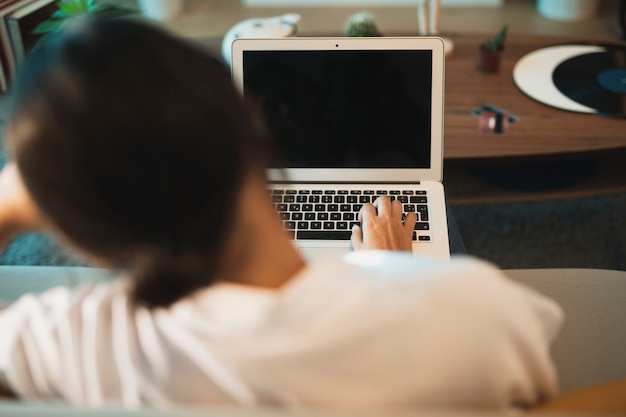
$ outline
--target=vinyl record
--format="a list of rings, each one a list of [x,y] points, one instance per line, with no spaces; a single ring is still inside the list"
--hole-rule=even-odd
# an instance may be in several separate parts
[[[598,113],[611,116],[626,117],[626,47],[608,44],[600,45],[584,45],[559,45],[541,49],[524,56],[515,66],[513,74],[516,85],[526,94],[544,104],[565,110],[588,113]]]

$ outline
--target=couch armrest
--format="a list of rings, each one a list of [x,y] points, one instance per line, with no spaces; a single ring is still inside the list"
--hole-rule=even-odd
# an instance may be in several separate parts
[[[565,323],[553,347],[553,357],[559,373],[561,393],[565,394],[571,391],[626,377],[626,327],[624,323],[626,316],[626,271],[620,271],[593,269],[528,269],[526,270],[510,270],[504,271],[508,276],[552,298],[561,305],[565,313]]]
[[[66,286],[73,287],[80,284],[101,281],[114,277],[115,273],[109,270],[97,268],[83,267],[39,266],[0,266],[0,304],[14,301],[23,294],[29,292],[41,292],[57,286]]]

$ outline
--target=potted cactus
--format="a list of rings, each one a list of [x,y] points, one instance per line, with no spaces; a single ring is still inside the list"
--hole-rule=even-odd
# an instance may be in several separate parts
[[[485,40],[480,46],[480,54],[481,58],[480,65],[480,69],[484,72],[494,72],[498,71],[500,64],[502,52],[504,49],[504,44],[508,30],[508,25],[504,24],[492,39]]]
[[[367,12],[362,11],[351,15],[346,25],[345,31],[345,35],[349,37],[374,37],[381,36],[373,15]]]

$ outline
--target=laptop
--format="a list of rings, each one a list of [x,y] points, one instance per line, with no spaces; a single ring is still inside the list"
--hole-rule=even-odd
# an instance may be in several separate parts
[[[405,212],[414,211],[419,215],[413,235],[413,252],[448,259],[450,255],[443,183],[443,137],[444,45],[440,38],[302,38],[238,39],[232,43],[232,78],[242,93],[258,102],[283,159],[279,167],[268,169],[269,191],[287,232],[305,258],[312,259],[332,253],[341,253],[351,249],[350,235],[353,223],[358,222],[358,211],[362,205],[384,195],[401,201]]]

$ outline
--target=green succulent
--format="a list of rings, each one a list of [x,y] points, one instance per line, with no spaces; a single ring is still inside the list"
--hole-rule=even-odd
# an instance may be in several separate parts
[[[374,17],[369,12],[358,12],[350,17],[347,23],[345,31],[346,36],[351,37],[371,37],[380,36]]]
[[[493,39],[489,39],[484,41],[482,45],[484,50],[494,52],[498,51],[503,49],[508,30],[508,25],[505,24],[496,34]]]
[[[49,19],[40,23],[33,31],[34,34],[46,34],[60,31],[69,21],[76,18],[96,14],[111,17],[118,17],[138,12],[134,9],[130,8],[114,3],[99,4],[94,0],[61,0],[57,3],[58,8]]]

